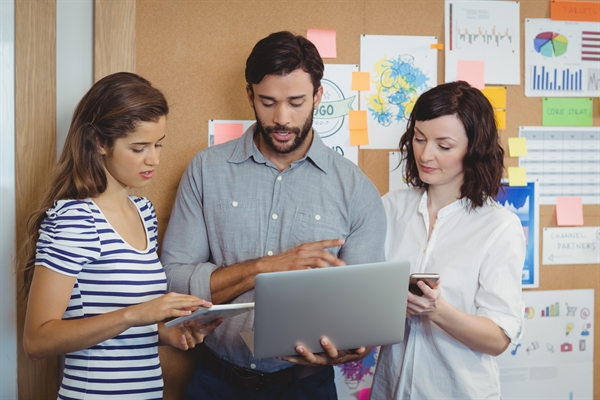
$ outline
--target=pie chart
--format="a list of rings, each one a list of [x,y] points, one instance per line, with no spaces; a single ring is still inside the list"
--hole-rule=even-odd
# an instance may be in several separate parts
[[[564,35],[554,32],[542,32],[535,37],[534,41],[534,45],[535,51],[546,57],[557,57],[563,55],[567,50],[567,46],[568,40]]]

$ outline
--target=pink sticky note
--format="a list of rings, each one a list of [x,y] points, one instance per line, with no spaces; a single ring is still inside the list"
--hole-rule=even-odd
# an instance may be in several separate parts
[[[557,226],[583,226],[583,214],[582,197],[557,197],[556,202],[556,206]]]
[[[233,123],[224,123],[220,124],[215,122],[214,129],[214,145],[220,144],[228,141],[234,139],[241,137],[243,134],[243,124]]]
[[[481,90],[485,88],[484,81],[484,69],[485,63],[483,61],[458,60],[457,69],[457,76],[456,80],[460,80],[468,82],[472,86]]]
[[[307,39],[313,43],[316,47],[320,54],[322,58],[337,58],[336,41],[336,30],[329,30],[307,29]]]

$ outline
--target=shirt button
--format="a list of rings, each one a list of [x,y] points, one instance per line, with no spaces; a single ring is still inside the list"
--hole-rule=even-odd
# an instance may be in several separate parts
[[[276,214],[272,214],[272,219],[276,220],[278,217],[278,215]]]
[[[233,207],[237,207],[238,206],[238,202],[237,201],[233,201],[232,204]]]
[[[281,181],[282,179],[281,175],[280,177],[279,175],[277,178],[278,181]]]
[[[250,363],[250,368],[253,369],[257,368],[256,367],[256,366],[253,362],[251,365]]]
[[[315,214],[315,220],[317,220],[317,221],[321,219],[321,216],[317,214],[316,216]]]
[[[273,255],[273,251],[268,251],[267,254],[268,256],[272,256]]]

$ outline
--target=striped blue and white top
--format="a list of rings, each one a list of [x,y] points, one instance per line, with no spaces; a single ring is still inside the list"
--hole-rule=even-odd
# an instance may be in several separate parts
[[[48,212],[40,228],[40,236],[37,244],[36,265],[44,266],[56,272],[77,277],[63,320],[87,318],[151,300],[166,293],[166,276],[157,255],[158,240],[157,221],[154,208],[147,198],[130,197],[144,222],[147,234],[147,247],[142,252],[128,245],[112,227],[95,203],[91,199],[81,200],[58,200]],[[58,395],[58,399],[162,399],[163,380],[158,355],[158,340],[157,323],[131,328],[119,335],[90,348],[66,354],[64,376]]]

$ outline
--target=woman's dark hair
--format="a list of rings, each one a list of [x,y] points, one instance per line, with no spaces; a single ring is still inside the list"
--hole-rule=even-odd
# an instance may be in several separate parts
[[[40,226],[46,216],[46,211],[51,208],[56,200],[95,198],[107,189],[107,178],[104,166],[104,159],[100,152],[100,144],[110,153],[116,140],[126,136],[137,128],[141,122],[157,122],[170,111],[167,102],[161,91],[153,87],[149,81],[133,73],[120,72],[102,78],[92,86],[79,102],[74,112],[63,150],[40,206],[30,217],[27,224],[27,239],[19,253],[17,261],[17,268],[23,272],[24,284],[22,291],[26,296],[30,287],[35,264],[36,248]]]
[[[418,188],[427,189],[428,185],[420,179],[414,155],[413,142],[416,121],[426,121],[448,115],[456,115],[461,121],[465,129],[468,139],[468,149],[463,161],[464,179],[461,189],[461,198],[469,198],[473,209],[480,207],[490,198],[495,198],[500,188],[503,172],[504,151],[500,144],[493,108],[488,100],[479,89],[474,88],[464,81],[459,81],[439,85],[423,93],[417,100],[410,116],[406,132],[401,137],[399,146],[402,153],[402,158],[405,163],[405,178],[408,183]]]
[[[299,35],[295,35],[288,31],[282,31],[273,33],[259,41],[254,47],[246,62],[245,76],[248,86],[252,91],[252,85],[260,83],[266,75],[276,75],[281,76],[286,75],[298,69],[301,69],[310,75],[315,94],[321,85],[324,69],[324,65],[322,60],[315,45],[305,38]]]

